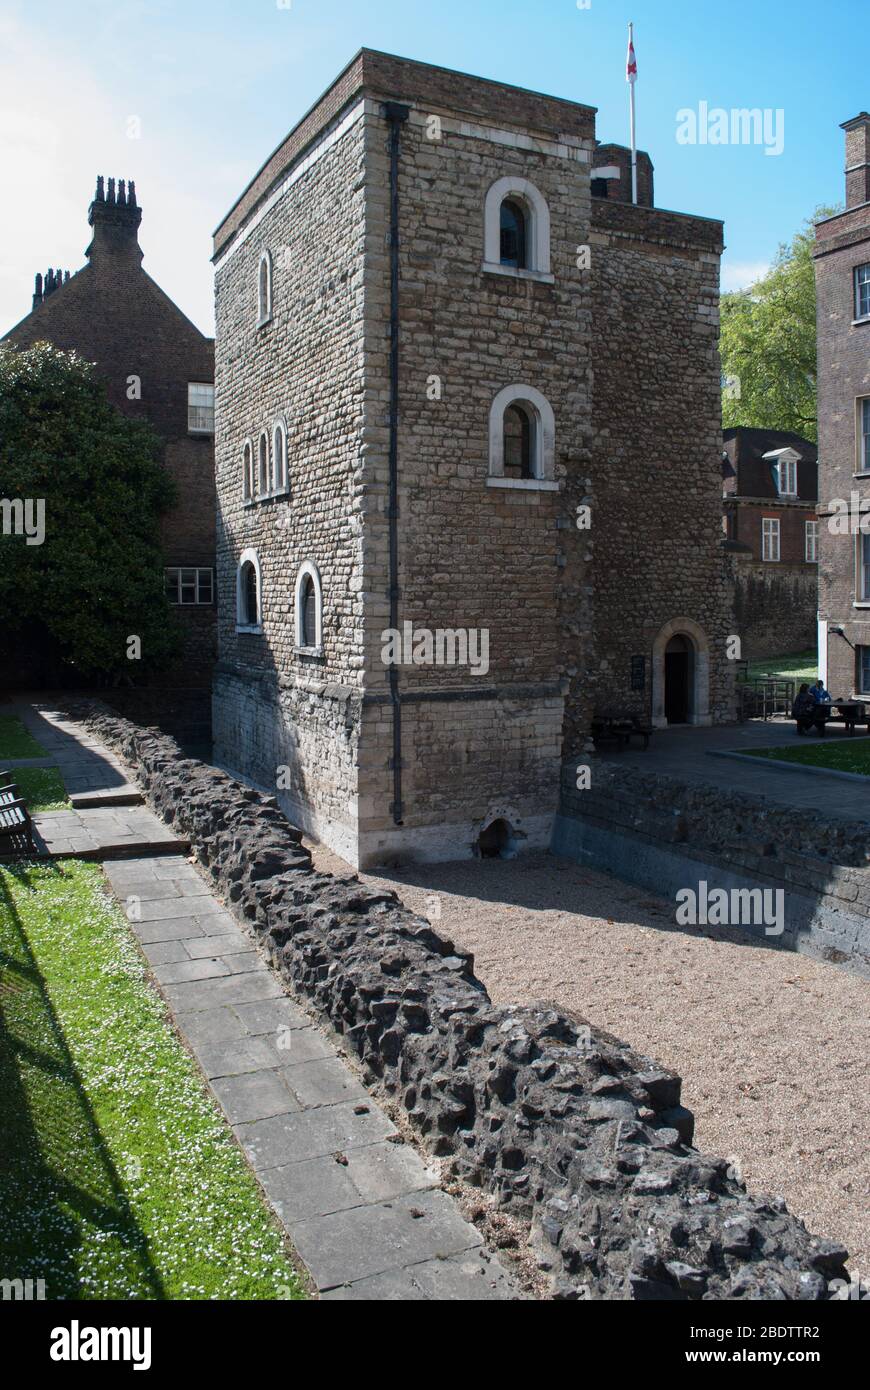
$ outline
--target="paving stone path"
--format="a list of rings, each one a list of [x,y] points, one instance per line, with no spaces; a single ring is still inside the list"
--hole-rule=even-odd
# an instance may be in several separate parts
[[[484,1247],[479,1233],[439,1185],[439,1174],[403,1138],[339,1053],[336,1044],[286,992],[245,931],[216,898],[196,867],[183,856],[167,827],[145,807],[121,807],[48,813],[34,818],[47,851],[101,859],[109,883],[125,911],[186,1044],[198,1062],[270,1202],[325,1300],[507,1300],[522,1297],[511,1275]],[[90,790],[135,789],[122,765],[74,723],[45,708],[31,714],[23,707],[15,710],[45,747],[54,744],[52,763],[90,780]],[[72,747],[81,734],[80,754]]]

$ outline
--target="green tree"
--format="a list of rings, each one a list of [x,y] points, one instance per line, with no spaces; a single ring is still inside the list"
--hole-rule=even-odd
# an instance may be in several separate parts
[[[813,262],[814,222],[838,209],[820,207],[795,235],[790,244],[782,244],[768,273],[750,288],[721,296],[721,350],[723,378],[723,426],[742,426],[793,431],[811,440],[817,439],[816,378],[816,300]]]
[[[165,665],[177,650],[178,628],[165,596],[158,518],[174,501],[174,486],[160,460],[160,441],[149,424],[127,418],[109,403],[102,383],[84,359],[43,342],[23,351],[0,349],[0,604],[0,655],[33,648],[60,660],[86,682],[130,683]],[[38,539],[39,502],[44,504],[44,539]],[[21,532],[22,510],[25,523],[29,515],[33,544]],[[137,649],[131,638],[141,641],[141,659],[130,659]]]

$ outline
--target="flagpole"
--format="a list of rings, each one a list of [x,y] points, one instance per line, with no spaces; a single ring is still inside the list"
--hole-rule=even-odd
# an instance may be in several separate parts
[[[630,114],[631,148],[632,194],[632,203],[636,205],[638,201],[637,168],[636,125],[636,114],[635,93],[636,81],[630,81]],[[629,23],[629,51],[633,51],[633,23]]]

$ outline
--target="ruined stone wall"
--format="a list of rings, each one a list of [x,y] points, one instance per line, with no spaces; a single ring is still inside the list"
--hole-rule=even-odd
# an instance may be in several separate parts
[[[202,764],[182,758],[174,741],[104,715],[90,720],[95,734],[122,754],[156,811],[189,838],[197,859],[291,987],[307,998],[359,1059],[365,1081],[403,1110],[423,1144],[464,1180],[492,1194],[500,1208],[531,1224],[532,1242],[553,1294],[560,1299],[719,1299],[820,1300],[830,1296],[827,1280],[845,1277],[845,1249],[811,1236],[779,1198],[749,1197],[727,1161],[692,1148],[693,1117],[680,1103],[680,1079],[580,1018],[547,1006],[495,1008],[473,972],[473,960],[402,906],[396,896],[312,871],[310,856],[274,801]]]
[[[721,486],[721,413],[718,344],[718,272],[723,230],[718,222],[595,199],[593,204],[591,292],[593,309],[594,371],[594,620],[591,664],[576,693],[599,707],[651,716],[653,645],[662,628],[674,619],[687,618],[704,630],[710,645],[710,718],[714,723],[733,717],[732,676],[725,659],[725,638],[733,631],[732,597],[722,549]],[[646,688],[631,691],[631,657],[646,657]],[[568,732],[568,749],[574,752],[583,726],[582,707]]]

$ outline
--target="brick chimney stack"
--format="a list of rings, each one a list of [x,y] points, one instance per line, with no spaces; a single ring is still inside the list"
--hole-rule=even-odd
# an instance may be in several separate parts
[[[138,230],[143,212],[136,202],[135,185],[133,181],[118,180],[117,186],[114,178],[108,178],[106,189],[103,175],[97,178],[96,194],[89,208],[88,220],[93,230],[93,238],[85,254],[90,258],[104,254],[127,257],[141,263],[143,254],[138,243]]]
[[[846,132],[846,208],[853,208],[870,202],[870,114],[862,111],[858,116],[842,124],[841,128]]]

